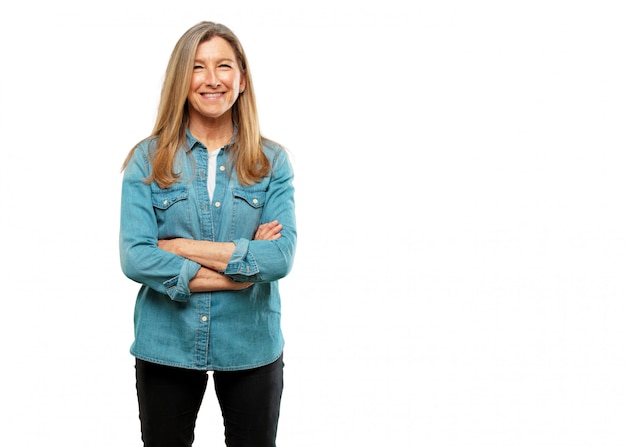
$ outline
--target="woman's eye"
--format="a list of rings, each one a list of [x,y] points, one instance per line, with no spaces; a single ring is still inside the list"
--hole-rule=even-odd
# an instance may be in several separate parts
[[[203,67],[199,65],[194,65],[193,69],[196,70],[201,70]]]
[[[221,68],[225,68],[227,69],[232,68],[231,65],[227,64],[220,64],[219,67]]]

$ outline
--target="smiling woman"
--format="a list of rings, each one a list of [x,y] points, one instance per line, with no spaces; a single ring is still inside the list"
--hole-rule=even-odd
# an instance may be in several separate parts
[[[206,139],[199,137],[208,148],[214,147],[219,148],[230,140],[231,135],[225,135],[226,140],[208,141],[214,138],[213,129],[223,127],[232,131],[231,109],[238,97],[245,89],[245,79],[236,61],[236,57],[230,44],[221,37],[216,37],[199,45],[196,54],[188,99],[191,122],[195,124],[191,133],[204,134]]]
[[[281,146],[260,136],[254,92],[245,54],[236,36],[225,26],[205,21],[186,31],[175,47],[166,72],[157,119],[152,134],[131,150],[124,164],[120,236],[121,266],[127,277],[141,284],[135,304],[135,339],[130,351],[136,358],[136,378],[142,437],[145,446],[191,446],[195,423],[208,381],[208,371],[213,371],[215,390],[222,410],[228,446],[275,446],[283,382],[281,311],[277,281],[290,273],[296,246],[293,175],[287,153]]]

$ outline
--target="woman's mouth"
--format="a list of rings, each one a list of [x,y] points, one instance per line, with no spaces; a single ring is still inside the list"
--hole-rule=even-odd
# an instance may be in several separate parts
[[[203,98],[210,99],[215,99],[220,97],[224,94],[220,92],[221,93],[201,93],[201,95]]]

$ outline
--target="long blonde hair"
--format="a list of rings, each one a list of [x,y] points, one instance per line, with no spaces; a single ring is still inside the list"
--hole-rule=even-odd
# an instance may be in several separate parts
[[[175,172],[174,163],[177,151],[186,143],[186,132],[189,122],[187,99],[193,70],[193,63],[198,45],[216,36],[225,39],[233,48],[241,71],[246,80],[246,88],[239,96],[232,108],[232,118],[237,130],[233,144],[229,147],[229,155],[241,184],[249,185],[259,181],[270,172],[270,164],[262,149],[263,137],[260,130],[254,90],[246,55],[238,38],[229,28],[221,24],[203,21],[186,31],[180,38],[171,54],[161,92],[161,96],[156,121],[150,138],[156,137],[156,149],[151,156],[152,170],[150,176],[144,180],[148,183],[154,181],[162,188],[167,188],[179,181],[180,173]],[[128,154],[122,169],[128,165],[136,146]]]

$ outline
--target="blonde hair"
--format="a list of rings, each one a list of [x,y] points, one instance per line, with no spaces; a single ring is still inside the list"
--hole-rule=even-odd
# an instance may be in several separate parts
[[[162,188],[167,188],[179,181],[180,173],[174,171],[174,163],[177,152],[186,142],[186,132],[189,122],[189,116],[187,100],[193,69],[193,63],[198,45],[217,36],[226,40],[234,50],[242,75],[246,81],[246,88],[239,96],[232,108],[232,118],[237,130],[233,144],[229,147],[229,156],[239,179],[242,184],[248,185],[258,182],[270,172],[270,164],[262,149],[264,139],[260,131],[255,95],[247,59],[240,41],[230,29],[221,24],[205,21],[197,24],[185,32],[178,41],[170,57],[163,83],[157,117],[152,133],[149,138],[156,137],[156,149],[151,155],[152,170],[150,176],[144,180],[148,183],[154,181]],[[137,145],[128,154],[122,169],[127,166]]]

